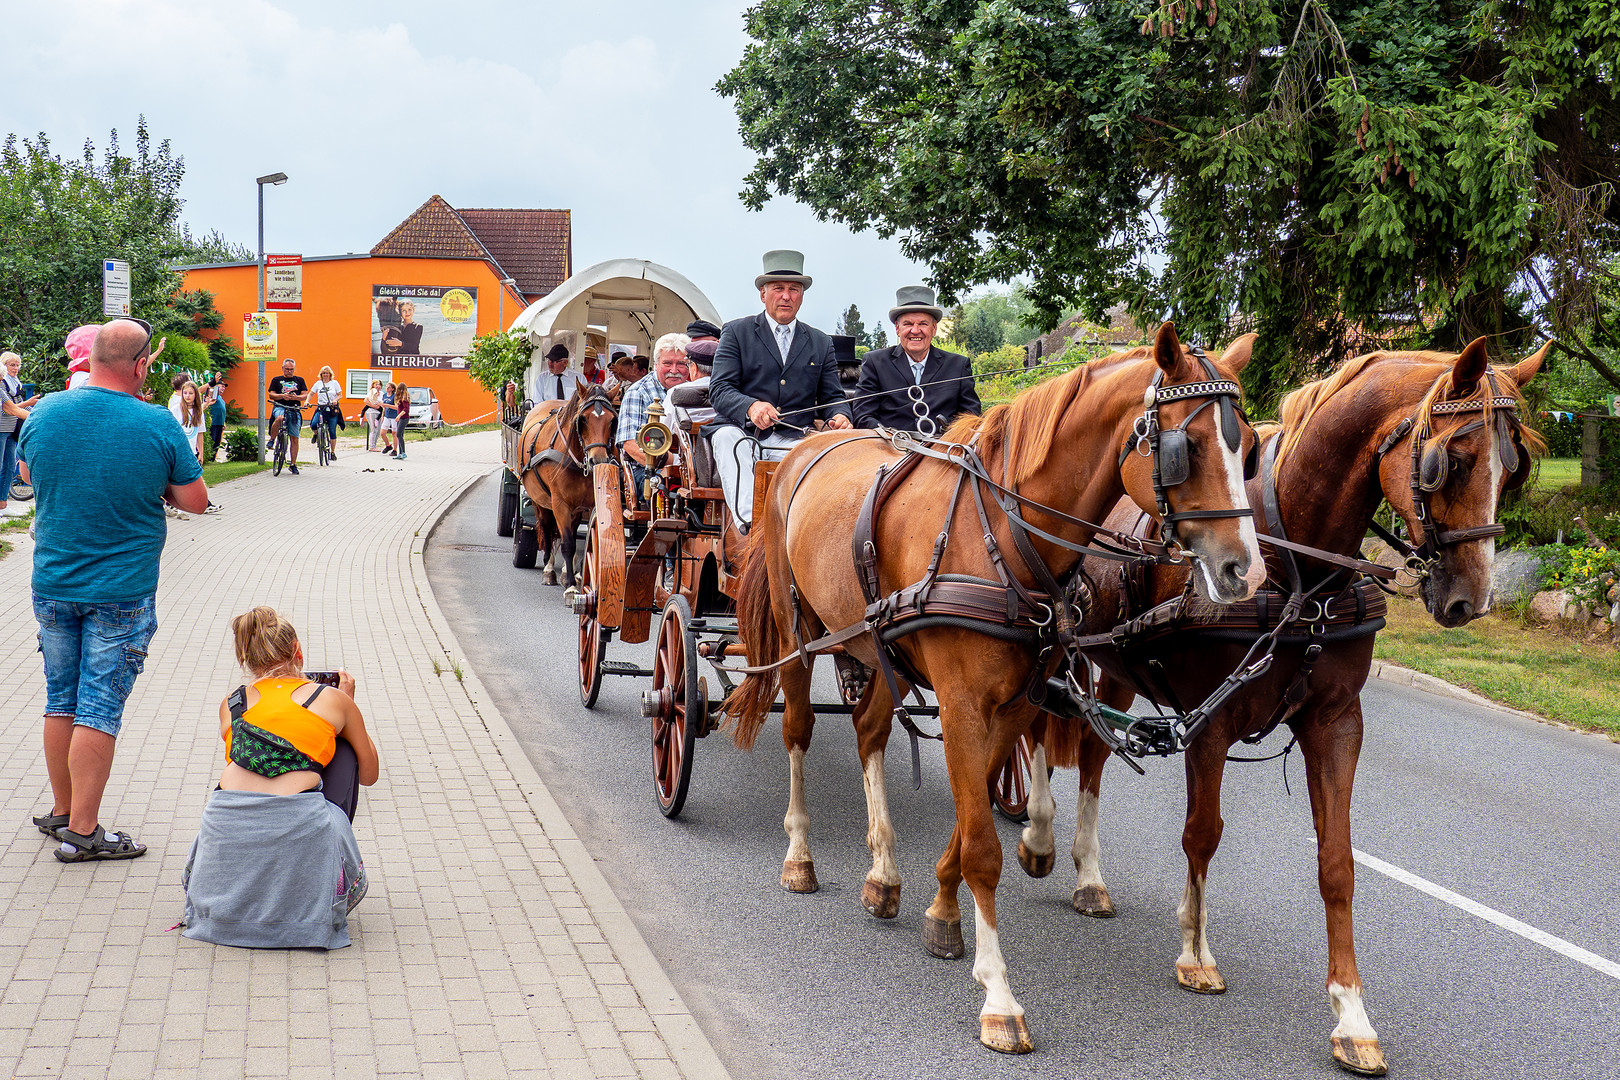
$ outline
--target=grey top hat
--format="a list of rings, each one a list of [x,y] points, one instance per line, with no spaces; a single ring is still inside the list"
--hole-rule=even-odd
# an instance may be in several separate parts
[[[944,310],[935,304],[935,292],[925,286],[916,285],[901,287],[896,294],[896,306],[890,309],[889,316],[891,322],[896,322],[900,316],[909,313],[924,313],[930,315],[936,322],[944,318]]]
[[[801,252],[787,249],[767,251],[763,258],[763,273],[755,278],[755,288],[763,288],[767,283],[777,281],[796,282],[809,289],[813,279],[803,273],[804,257]]]

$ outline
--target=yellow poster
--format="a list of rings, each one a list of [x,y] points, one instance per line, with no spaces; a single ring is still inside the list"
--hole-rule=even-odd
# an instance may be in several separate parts
[[[253,361],[275,360],[277,356],[277,333],[276,314],[272,312],[251,312],[244,314],[243,343],[244,360]]]

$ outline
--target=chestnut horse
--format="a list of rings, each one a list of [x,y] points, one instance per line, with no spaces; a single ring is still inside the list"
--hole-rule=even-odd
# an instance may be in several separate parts
[[[1063,542],[1034,537],[1032,555],[1044,562],[1046,578],[1064,579],[1095,532],[1094,521],[1126,493],[1146,508],[1164,503],[1179,521],[1180,542],[1198,564],[1200,588],[1219,603],[1244,599],[1261,583],[1263,565],[1243,495],[1243,457],[1254,436],[1232,407],[1235,375],[1248,361],[1253,335],[1226,350],[1216,376],[1182,346],[1167,322],[1152,347],[1101,359],[1021,393],[1013,402],[955,422],[945,435],[957,455],[971,447],[990,482],[1017,493],[1028,523]],[[985,988],[980,1040],[998,1052],[1027,1053],[1033,1045],[998,944],[995,894],[1003,859],[988,800],[987,779],[1037,713],[1025,693],[1053,671],[1061,658],[1042,630],[1014,635],[1012,575],[1025,596],[1047,597],[1046,628],[1057,602],[1020,551],[1006,508],[1015,503],[963,490],[963,466],[925,456],[895,487],[871,528],[877,582],[886,595],[920,581],[934,560],[941,584],[976,578],[1007,599],[1007,618],[974,623],[984,630],[937,624],[902,637],[892,647],[899,665],[935,691],[957,821],[948,849],[937,865],[938,890],[925,918],[924,945],[937,956],[963,955],[958,886],[966,878],[977,917],[973,977]],[[804,760],[815,718],[809,696],[813,658],[797,648],[830,628],[852,628],[864,622],[868,606],[852,553],[864,499],[881,467],[895,465],[901,454],[875,432],[816,435],[806,439],[779,465],[749,539],[739,596],[739,634],[751,665],[784,664],[746,676],[725,703],[736,744],[751,748],[779,686],[784,696],[783,735],[790,761],[791,790],[784,826],[790,840],[781,882],[792,891],[816,890],[804,797]],[[882,773],[894,700],[885,678],[872,677],[856,713],[874,859],[862,899],[876,915],[893,917],[900,893]],[[1167,489],[1158,486],[1160,451],[1149,451],[1144,394],[1159,403],[1159,432],[1184,424],[1189,443],[1184,482]],[[880,664],[874,631],[847,639],[846,652],[869,667]]]
[[[578,381],[575,394],[565,403],[556,399],[538,404],[525,416],[520,445],[524,466],[519,478],[536,509],[536,527],[539,550],[544,554],[544,585],[558,584],[552,567],[554,543],[560,549],[564,584],[569,592],[575,587],[575,556],[577,527],[594,506],[591,467],[612,460],[617,422],[617,399],[601,387]]]
[[[1336,555],[1356,557],[1381,500],[1389,500],[1416,539],[1431,531],[1438,543],[1423,552],[1422,597],[1441,626],[1460,626],[1489,609],[1496,512],[1503,490],[1523,483],[1541,441],[1512,416],[1521,389],[1542,365],[1548,347],[1514,367],[1488,370],[1483,337],[1458,354],[1379,352],[1355,358],[1324,380],[1305,386],[1283,401],[1281,432],[1264,441],[1261,473],[1247,485],[1262,530]],[[1187,813],[1182,840],[1189,869],[1178,916],[1183,940],[1175,971],[1180,985],[1199,993],[1220,993],[1226,988],[1207,940],[1206,873],[1221,836],[1220,787],[1228,752],[1236,742],[1286,722],[1302,751],[1318,844],[1319,887],[1325,906],[1329,948],[1327,989],[1338,1023],[1329,1037],[1334,1055],[1350,1071],[1381,1076],[1386,1062],[1366,1012],[1353,947],[1351,904],[1354,882],[1349,809],[1363,726],[1359,694],[1370,670],[1374,637],[1327,643],[1301,679],[1308,641],[1278,645],[1270,671],[1229,702],[1186,753]],[[1081,778],[1072,855],[1078,875],[1072,904],[1081,914],[1109,918],[1115,910],[1099,868],[1097,800],[1108,749],[1088,728],[1050,718],[1035,727],[1029,823],[1022,842],[1039,856],[1053,851],[1047,764],[1080,765]],[[1121,652],[1106,647],[1087,653],[1103,672],[1096,697],[1123,710],[1140,690],[1169,707],[1208,692],[1243,660],[1248,645],[1193,629]],[[1153,566],[1134,604],[1118,571],[1089,566],[1096,600],[1088,629],[1100,630],[1184,591],[1186,570]],[[1304,591],[1337,576],[1319,596],[1331,596],[1345,579],[1343,568],[1284,551],[1268,553],[1269,588],[1288,594],[1296,572]],[[1128,531],[1138,512],[1121,502],[1108,524]],[[1146,664],[1175,675],[1157,680]],[[1414,454],[1411,440],[1427,439]]]

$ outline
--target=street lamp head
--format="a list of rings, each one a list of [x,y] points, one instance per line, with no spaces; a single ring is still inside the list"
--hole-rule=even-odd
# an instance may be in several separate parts
[[[287,174],[279,172],[259,177],[255,181],[259,185],[269,184],[278,186],[287,182],[288,178]]]

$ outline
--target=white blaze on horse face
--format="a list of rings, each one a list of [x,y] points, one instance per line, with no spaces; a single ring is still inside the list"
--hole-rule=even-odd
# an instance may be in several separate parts
[[[1178,919],[1182,932],[1183,949],[1177,961],[1178,966],[1204,968],[1216,968],[1217,964],[1209,948],[1206,937],[1207,911],[1204,880],[1193,876],[1189,869],[1183,898],[1178,908]]]
[[[1071,852],[1077,874],[1076,891],[1091,886],[1106,887],[1100,871],[1100,846],[1098,834],[1098,820],[1099,798],[1082,786],[1077,799],[1077,826]]]
[[[999,948],[999,940],[996,928],[991,926],[975,905],[975,959],[972,971],[974,977],[985,989],[986,995],[980,1016],[1024,1016],[1024,1010],[1012,995],[1007,977],[1007,966]]]
[[[1499,496],[1504,480],[1505,466],[1500,454],[1495,435],[1495,425],[1488,423],[1485,432],[1488,437],[1490,472],[1489,511],[1484,523],[1494,523],[1497,518]],[[1489,611],[1494,600],[1493,574],[1494,570],[1495,538],[1488,538],[1480,542],[1483,565],[1483,579],[1486,584],[1484,603],[1479,612],[1480,616]]]
[[[1360,1038],[1374,1040],[1378,1038],[1365,1012],[1361,987],[1349,987],[1331,983],[1327,987],[1334,1013],[1340,1020],[1329,1037]]]
[[[1052,827],[1055,816],[1055,801],[1051,794],[1044,744],[1036,744],[1031,763],[1031,776],[1027,806],[1029,821],[1021,837],[1026,849],[1038,856],[1051,855],[1055,850],[1055,840]]]
[[[809,818],[806,807],[804,777],[804,748],[795,747],[789,750],[790,772],[790,795],[788,809],[784,819],[784,828],[789,838],[789,846],[785,861],[802,862],[811,862],[811,855],[808,843]]]
[[[883,750],[876,750],[863,764],[863,783],[865,790],[869,821],[867,844],[873,856],[872,869],[867,878],[885,885],[899,885],[900,879],[894,855],[895,837],[887,806]]]
[[[1264,583],[1266,574],[1263,557],[1259,548],[1253,515],[1248,515],[1237,518],[1241,540],[1249,559],[1249,568],[1243,579],[1248,588],[1247,595],[1252,595]],[[1228,486],[1228,494],[1233,507],[1247,507],[1248,503],[1245,485],[1241,438],[1237,450],[1228,449],[1224,436],[1219,439]]]

